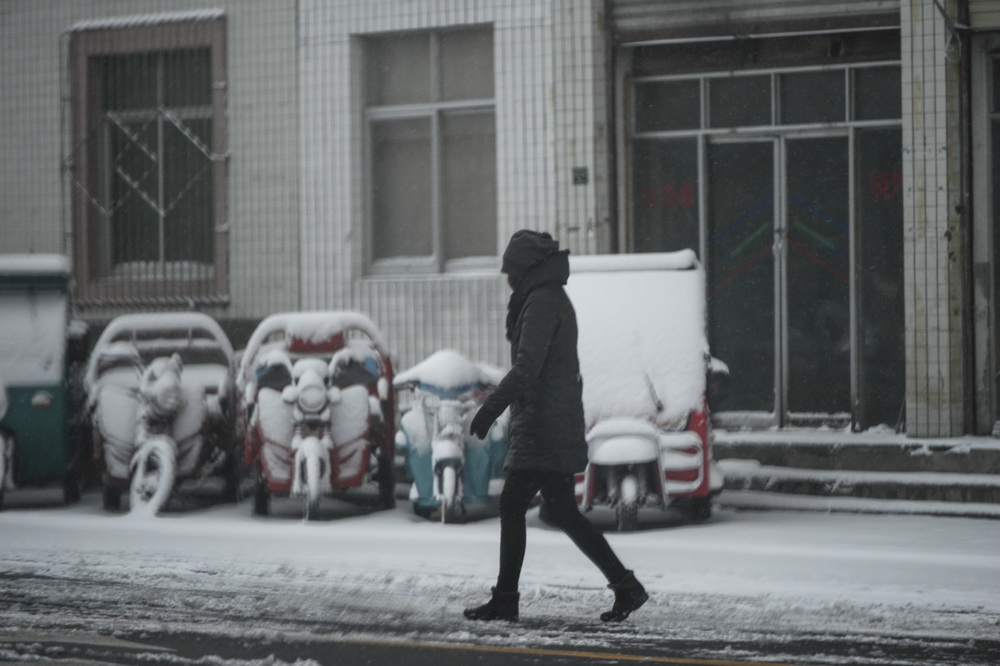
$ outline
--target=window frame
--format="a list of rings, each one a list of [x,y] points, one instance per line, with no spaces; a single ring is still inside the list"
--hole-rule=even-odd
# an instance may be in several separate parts
[[[492,23],[451,28],[422,30],[415,33],[427,35],[430,42],[430,99],[425,102],[392,104],[368,104],[371,39],[379,39],[392,36],[384,34],[362,36],[361,78],[366,82],[362,95],[364,199],[364,253],[366,274],[377,278],[413,274],[437,275],[444,273],[471,272],[496,269],[497,254],[450,258],[445,257],[445,220],[443,194],[443,118],[450,113],[491,113],[494,121],[494,143],[497,139],[496,124],[496,62],[494,41],[493,62],[494,96],[490,98],[470,98],[458,100],[442,100],[442,57],[440,43],[442,35],[462,31],[489,31],[491,39],[495,39]],[[428,120],[431,149],[431,254],[376,258],[374,250],[375,239],[374,196],[375,183],[373,126],[380,121]],[[400,35],[415,34],[411,31]]]
[[[71,180],[71,223],[77,303],[82,306],[154,304],[158,305],[225,304],[229,302],[228,229],[228,165],[226,112],[227,68],[226,20],[224,14],[209,17],[191,16],[165,17],[159,22],[117,24],[113,21],[85,25],[70,32],[68,66],[70,94],[70,119],[71,149],[66,168]],[[211,123],[210,168],[212,188],[211,217],[213,240],[212,264],[207,277],[185,277],[182,269],[172,270],[171,262],[164,262],[158,275],[115,274],[108,251],[101,248],[110,244],[111,231],[104,207],[107,185],[103,129],[105,111],[102,91],[103,79],[98,62],[100,58],[192,49],[208,48],[210,56],[210,119]]]
[[[624,66],[618,83],[622,101],[618,132],[625,146],[619,163],[624,176],[619,186],[619,245],[628,252],[667,251],[674,248],[649,249],[636,242],[638,198],[634,189],[637,181],[636,147],[643,142],[660,142],[695,139],[697,175],[692,201],[696,207],[697,233],[697,254],[708,272],[711,268],[710,237],[708,222],[711,193],[706,186],[710,145],[732,142],[767,141],[776,144],[775,180],[784,182],[786,165],[784,147],[788,140],[841,136],[848,140],[850,216],[849,303],[851,322],[851,413],[822,414],[819,421],[840,427],[850,422],[855,428],[867,418],[868,410],[858,406],[862,390],[862,348],[857,339],[862,330],[858,319],[860,308],[859,239],[860,208],[857,197],[860,191],[856,164],[859,158],[861,133],[866,130],[903,129],[903,115],[865,119],[859,117],[856,95],[857,72],[882,68],[897,68],[902,78],[902,62],[893,58],[847,63],[774,67],[733,71],[721,70],[630,76]],[[771,123],[762,125],[731,127],[718,127],[712,125],[709,89],[712,81],[731,77],[766,75],[770,77]],[[842,75],[844,90],[841,119],[834,121],[782,122],[782,82],[785,74],[831,72]],[[636,106],[637,87],[650,83],[698,80],[700,111],[699,127],[684,129],[649,129],[638,124],[640,115]],[[728,427],[767,427],[816,424],[817,414],[790,411],[788,397],[788,365],[786,357],[776,371],[775,388],[783,391],[774,411],[740,410],[727,406],[713,416],[717,424]],[[788,348],[788,339],[776,323],[774,348],[779,356]],[[776,308],[787,308],[787,286],[776,281]],[[893,181],[890,186],[899,188],[901,181]]]
[[[901,67],[900,60],[874,60],[854,63],[741,70],[737,72],[715,71],[635,77],[627,80],[625,90],[629,100],[624,115],[623,138],[628,150],[623,152],[623,167],[627,175],[621,187],[631,187],[633,167],[633,146],[636,141],[693,138],[698,140],[699,181],[695,188],[698,208],[700,242],[697,251],[700,258],[707,255],[707,243],[704,216],[704,194],[702,185],[704,173],[704,146],[706,142],[726,137],[745,137],[805,134],[816,132],[849,131],[852,137],[855,129],[902,126],[902,118],[860,120],[855,117],[854,81],[857,70],[887,67]],[[835,71],[843,75],[845,88],[843,119],[831,122],[781,123],[781,76],[786,74],[822,72]],[[673,130],[641,130],[637,125],[637,114],[633,110],[636,87],[645,83],[699,80],[700,124],[697,128]],[[769,124],[744,127],[713,127],[710,121],[710,102],[709,87],[712,80],[757,75],[770,75],[771,120]],[[626,188],[620,193],[621,218],[625,222],[619,226],[619,245],[631,253],[636,251],[634,233],[636,216],[632,194]]]

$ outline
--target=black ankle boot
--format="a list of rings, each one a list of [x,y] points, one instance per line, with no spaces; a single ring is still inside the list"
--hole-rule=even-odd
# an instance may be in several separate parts
[[[616,583],[609,584],[608,587],[615,592],[615,600],[612,610],[602,613],[600,617],[603,622],[619,622],[624,620],[634,611],[641,607],[649,598],[644,588],[635,577],[634,572],[628,570],[626,575]]]
[[[484,621],[502,620],[509,621],[517,621],[519,614],[519,593],[500,590],[493,586],[491,600],[481,606],[466,608],[463,613],[468,620]]]

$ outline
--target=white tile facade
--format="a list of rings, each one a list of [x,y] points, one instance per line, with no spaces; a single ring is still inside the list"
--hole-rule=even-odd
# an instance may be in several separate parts
[[[298,136],[295,123],[296,17],[294,0],[150,0],[69,2],[62,0],[5,1],[0,9],[0,76],[5,92],[0,98],[0,252],[69,252],[71,246],[68,181],[63,181],[59,165],[70,148],[61,127],[68,109],[59,102],[69,88],[65,78],[66,32],[78,22],[221,8],[227,20],[227,68],[229,175],[228,222],[230,226],[230,307],[205,309],[219,318],[250,318],[298,306]],[[119,314],[119,310],[91,308],[81,314],[98,321]]]
[[[487,272],[374,278],[365,276],[363,166],[361,139],[362,117],[358,36],[380,32],[491,24],[494,32],[498,199],[498,256],[512,232],[523,227],[549,231],[574,252],[592,252],[596,247],[595,228],[605,222],[607,203],[595,181],[606,184],[604,142],[606,70],[598,1],[479,0],[474,2],[389,0],[370,2],[307,0],[301,6],[301,206],[302,305],[306,308],[354,308],[370,313],[385,333],[405,368],[440,348],[455,348],[479,360],[506,366],[508,353],[502,330],[508,292],[495,266]],[[573,185],[572,168],[587,168],[588,185]]]
[[[948,29],[944,18],[932,0],[913,0],[901,3],[904,179],[906,322],[907,373],[907,432],[914,436],[954,436],[964,432],[964,383],[963,346],[965,333],[962,314],[964,262],[962,220],[961,135],[958,121],[960,68],[957,38]],[[941,3],[951,16],[957,16],[957,1]]]
[[[498,255],[512,231],[524,227],[550,231],[575,253],[599,252],[608,248],[609,191],[609,129],[606,9],[616,5],[600,0],[98,0],[6,0],[0,10],[0,252],[67,252],[71,246],[67,184],[59,166],[64,154],[65,31],[79,21],[129,15],[221,8],[227,21],[230,266],[230,306],[208,311],[221,319],[255,320],[277,310],[351,308],[368,312],[383,329],[404,368],[441,347],[454,347],[473,357],[504,366],[509,361],[502,330],[508,291],[494,268],[476,273],[371,278],[365,275],[360,35],[487,23],[494,28],[498,199]],[[845,2],[899,12],[902,41],[905,219],[907,427],[912,436],[957,436],[967,425],[965,296],[963,167],[960,89],[963,68],[956,42],[934,0]],[[1000,0],[939,0],[948,16],[983,30],[1000,28]],[[678,3],[672,22],[703,20],[708,7],[731,7],[729,2]],[[84,315],[97,321],[119,311],[90,309]],[[573,169],[586,169],[587,184],[573,184]]]

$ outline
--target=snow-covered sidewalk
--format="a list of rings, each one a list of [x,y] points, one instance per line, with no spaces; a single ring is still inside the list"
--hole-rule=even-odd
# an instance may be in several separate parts
[[[459,614],[463,605],[485,597],[497,571],[498,522],[494,517],[464,525],[445,526],[414,517],[407,506],[379,513],[305,523],[297,518],[298,505],[267,519],[252,519],[245,503],[138,520],[103,513],[95,496],[74,507],[11,509],[0,514],[0,570],[11,583],[40,577],[105,583],[142,581],[150,599],[135,599],[136,589],[94,585],[94,601],[156,610],[107,619],[94,612],[86,629],[131,631],[198,624],[201,630],[237,634],[321,616],[335,599],[370,615],[413,618],[439,628],[439,641],[491,641],[490,636],[474,635]],[[612,545],[650,589],[652,600],[627,625],[636,636],[816,632],[946,638],[957,640],[996,639],[1000,631],[1000,532],[993,521],[940,517],[732,511],[722,509],[706,524],[685,526],[650,513],[658,528],[627,534],[608,534]],[[522,617],[590,620],[611,601],[598,573],[562,534],[542,525],[532,513],[523,580]],[[17,603],[0,606],[0,626],[23,629],[68,628],[86,608],[88,598],[49,599],[45,615]],[[157,597],[185,591],[211,591],[212,609],[190,605],[166,606]],[[566,639],[557,634],[527,630],[494,639],[538,644]],[[240,623],[254,604],[273,617],[255,618],[253,628]],[[595,648],[608,637],[594,634]]]

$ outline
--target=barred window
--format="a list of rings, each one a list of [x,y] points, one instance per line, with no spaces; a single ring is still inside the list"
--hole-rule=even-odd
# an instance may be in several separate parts
[[[368,256],[370,272],[386,274],[415,271],[436,272],[482,265],[485,257],[496,258],[497,248],[496,144],[492,31],[488,27],[447,31],[398,34],[366,38],[365,43],[367,81],[365,119],[368,159]]]
[[[73,129],[69,173],[73,186],[73,217],[75,268],[80,302],[99,304],[221,302],[227,298],[226,168],[225,127],[225,25],[221,14],[202,12],[83,24],[71,33],[70,53]]]

